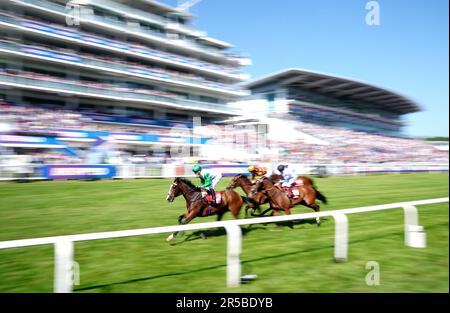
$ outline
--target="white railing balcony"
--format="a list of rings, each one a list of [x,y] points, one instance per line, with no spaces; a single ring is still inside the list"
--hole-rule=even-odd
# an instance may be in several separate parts
[[[127,64],[110,61],[99,60],[94,58],[80,56],[75,54],[71,54],[32,46],[22,45],[11,42],[0,41],[0,52],[11,54],[43,59],[60,63],[71,64],[77,67],[85,67],[134,77],[147,79],[163,83],[178,84],[188,87],[226,94],[228,95],[243,96],[248,95],[245,91],[233,85],[227,85],[216,82],[188,77],[167,73],[150,68],[127,65]]]
[[[137,27],[130,26],[130,24],[118,19],[99,16],[94,14],[88,10],[83,10],[83,14],[78,17],[81,23],[86,22],[118,31],[127,33],[133,35],[165,45],[174,46],[178,48],[186,49],[190,50],[213,57],[220,60],[226,59],[230,61],[238,64],[234,58],[230,58],[219,49],[204,45],[203,45],[192,40],[182,39],[184,40],[172,40],[167,37],[167,34],[158,32],[151,29],[146,29],[137,25]],[[71,14],[72,8],[63,6],[43,0],[14,0],[14,2],[22,5],[29,6],[46,11],[50,11],[70,18],[75,18]]]
[[[2,13],[0,16],[0,28],[2,24],[17,29],[34,32],[38,32],[43,35],[52,37],[56,36],[59,38],[64,37],[64,39],[72,42],[104,49],[111,50],[133,56],[139,58],[163,63],[190,69],[210,74],[219,77],[226,77],[235,80],[245,80],[245,74],[233,69],[211,63],[203,62],[198,60],[148,48],[111,40],[82,33],[62,27],[57,27],[37,22],[6,15]]]
[[[90,0],[88,4],[116,12],[120,14],[133,19],[142,21],[150,24],[154,24],[166,29],[175,30],[181,33],[187,34],[193,36],[204,36],[206,32],[203,32],[191,26],[175,22],[165,17],[151,13],[136,9],[130,7],[113,1],[107,0]]]

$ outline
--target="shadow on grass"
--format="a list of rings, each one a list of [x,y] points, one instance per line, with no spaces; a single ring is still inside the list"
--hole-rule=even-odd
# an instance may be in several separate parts
[[[124,285],[139,282],[168,277],[179,276],[187,274],[197,273],[220,268],[226,267],[226,263],[218,265],[200,268],[194,270],[190,270],[178,272],[133,279],[124,281],[107,284],[96,285],[79,288],[75,288],[74,291],[83,291],[101,288],[105,289],[105,291],[111,290],[113,286]],[[306,249],[299,250],[280,254],[272,255],[250,259],[241,262],[242,265],[249,264],[256,262],[269,260],[272,259],[276,259],[299,254],[319,251],[324,250],[330,250],[334,247],[333,243],[329,245]],[[401,237],[405,234],[403,231],[398,231],[376,236],[372,236],[356,240],[351,240],[349,244],[362,243],[394,236]],[[447,223],[441,223],[428,226],[427,229],[431,229],[449,224]],[[223,233],[217,233],[218,236],[223,236],[226,232],[222,229]],[[329,257],[329,263],[334,263],[333,257]]]
[[[265,226],[273,224],[279,227],[287,227],[293,230],[295,225],[312,224],[316,224],[316,219],[306,219],[304,220],[289,221],[274,223],[265,223],[257,224],[252,224],[241,227],[242,231],[242,235],[245,236],[249,233],[255,230],[265,230],[268,228]],[[185,239],[179,242],[172,243],[171,245],[174,246],[188,242],[202,239],[202,240],[213,237],[217,237],[226,236],[226,230],[223,228],[217,228],[219,229],[205,230],[201,230],[195,231],[187,235]],[[321,221],[327,221],[327,218],[322,218]]]
[[[226,263],[218,265],[200,268],[194,270],[190,270],[178,272],[139,278],[118,282],[107,284],[103,284],[90,286],[79,288],[75,288],[74,291],[84,291],[96,289],[105,289],[105,291],[111,291],[113,286],[125,285],[128,284],[156,279],[183,275],[188,274],[197,273],[220,268],[227,267]],[[264,257],[252,259],[246,261],[242,261],[241,264],[246,264],[259,261],[298,254],[301,253],[305,253],[323,250],[332,248],[332,244],[327,246],[314,248],[295,251],[293,252],[287,253]]]

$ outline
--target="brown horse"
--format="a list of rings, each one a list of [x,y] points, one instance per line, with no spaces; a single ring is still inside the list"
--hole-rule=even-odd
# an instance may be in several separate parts
[[[316,198],[321,201],[325,204],[327,204],[327,199],[316,187],[314,182],[310,177],[304,176],[297,176],[296,182],[300,182],[300,184],[297,183],[297,186],[310,186],[315,190],[316,194]],[[273,183],[277,183],[281,179],[281,175],[272,174],[270,178]]]
[[[179,216],[178,220],[180,224],[186,224],[196,217],[203,217],[217,214],[218,216],[217,220],[220,221],[224,213],[230,211],[235,219],[239,219],[239,215],[243,202],[242,197],[236,192],[232,190],[228,190],[221,192],[216,192],[216,198],[219,193],[221,197],[221,202],[215,205],[210,205],[206,199],[202,196],[202,190],[186,179],[182,178],[175,178],[169,190],[166,200],[172,203],[176,197],[182,194],[186,201],[186,213]],[[168,241],[172,240],[179,232],[175,232],[167,238]]]
[[[262,190],[254,195],[251,191],[254,185],[244,174],[239,174],[234,176],[231,181],[227,188],[228,189],[235,189],[233,188],[241,187],[244,192],[247,196],[247,204],[245,212],[245,216],[247,217],[249,208],[253,209],[252,210],[251,216],[262,216],[269,211],[272,210],[272,207],[266,210],[262,213],[258,215],[254,214],[255,210],[260,208],[258,207],[268,202],[271,207],[271,205],[266,194]],[[309,186],[314,189],[317,199],[327,204],[327,200],[325,196],[315,187],[314,181],[310,178],[306,176],[298,176],[297,181],[301,181],[303,186]],[[276,183],[280,180],[281,176],[274,174],[269,177],[272,183]]]
[[[314,209],[314,211],[319,212],[321,207],[315,203],[316,199],[316,190],[311,186],[305,185],[297,186],[299,190],[299,198],[291,198],[282,190],[276,187],[272,181],[266,177],[262,177],[254,186],[251,192],[255,194],[261,191],[265,192],[265,193],[269,199],[269,201],[273,210],[273,215],[278,215],[282,209],[286,214],[291,214],[291,208],[297,205],[304,205],[310,208]],[[318,216],[316,219],[317,224],[320,225],[320,219]]]
[[[260,216],[264,215],[267,211],[271,210],[271,208],[265,211],[259,215],[254,214],[255,210],[258,209],[260,205],[264,204],[269,202],[267,196],[263,192],[259,192],[254,195],[251,192],[252,186],[254,185],[246,176],[242,174],[237,174],[239,175],[234,176],[231,181],[227,187],[227,189],[233,189],[239,187],[241,187],[244,192],[247,196],[246,201],[247,205],[245,211],[245,216],[248,217],[248,209],[252,209],[251,216]]]

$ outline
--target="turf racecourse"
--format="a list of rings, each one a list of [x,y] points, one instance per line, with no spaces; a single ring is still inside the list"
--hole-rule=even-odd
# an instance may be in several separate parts
[[[80,265],[80,285],[75,286],[75,292],[393,292],[449,292],[449,207],[445,204],[419,206],[419,223],[426,228],[428,247],[424,249],[405,248],[403,240],[403,214],[401,209],[359,214],[349,216],[349,262],[336,264],[333,260],[333,222],[330,217],[324,220],[320,228],[312,221],[305,221],[294,226],[256,225],[243,227],[243,274],[258,274],[257,280],[233,289],[226,288],[226,236],[223,230],[209,230],[206,239],[202,239],[197,232],[187,232],[169,244],[165,240],[166,234],[75,243],[75,259]],[[164,201],[171,181],[160,180],[74,181],[25,183],[0,183],[0,241],[17,239],[174,225],[177,218],[184,210],[184,198],[178,198],[172,205]],[[319,188],[328,198],[330,203],[321,207],[324,211],[404,201],[420,200],[448,196],[448,174],[422,173],[337,177],[314,179]],[[53,245],[0,250],[0,292],[53,292]],[[380,286],[367,286],[365,278],[368,272],[365,265],[369,261],[377,261],[380,266]],[[296,207],[292,213],[313,212],[306,207]],[[192,223],[214,221],[215,217],[195,219]],[[229,180],[224,180],[218,190],[223,188]],[[224,219],[231,218],[228,212]]]

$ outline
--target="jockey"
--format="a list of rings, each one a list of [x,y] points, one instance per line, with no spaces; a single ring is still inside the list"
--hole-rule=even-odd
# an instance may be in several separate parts
[[[263,167],[257,167],[252,165],[248,167],[248,171],[252,174],[251,181],[253,183],[255,182],[255,178],[258,176],[260,177],[266,175],[267,173],[267,169]]]
[[[281,179],[280,182],[282,187],[286,187],[291,188],[294,184],[297,178],[297,176],[294,172],[294,171],[290,169],[288,165],[279,165],[277,168],[281,175]]]
[[[200,165],[195,165],[192,170],[199,177],[201,181],[201,185],[200,185],[196,187],[203,188],[209,191],[213,199],[213,203],[216,204],[215,190],[215,186],[219,183],[222,177],[223,176],[219,173],[210,171],[204,171]]]

